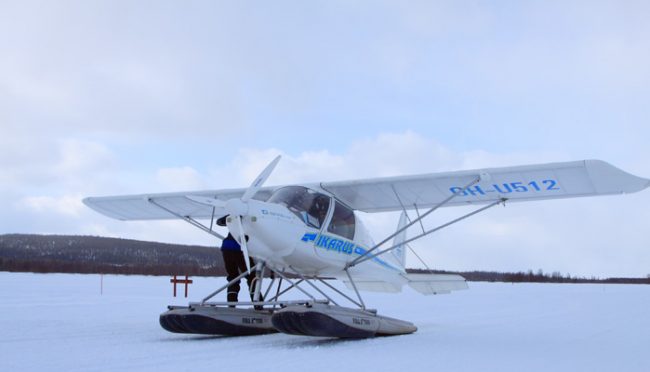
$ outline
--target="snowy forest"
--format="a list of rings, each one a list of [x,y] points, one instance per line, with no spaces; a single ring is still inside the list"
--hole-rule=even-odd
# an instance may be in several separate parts
[[[0,271],[50,273],[93,273],[137,275],[179,275],[202,276],[225,276],[225,271],[220,250],[216,247],[192,246],[90,236],[41,235],[9,234],[0,236]],[[460,274],[469,281],[504,282],[598,283],[621,283],[650,284],[650,276],[646,278],[612,278],[580,277],[554,272],[546,273],[539,269],[510,273],[487,271],[455,272],[436,270],[432,272]],[[406,269],[410,272],[422,273],[430,271],[418,269]]]
[[[112,238],[88,236],[37,235],[9,234],[11,235],[0,235],[0,271],[51,273],[93,273],[116,274],[217,276],[225,275],[221,253],[217,247],[210,247],[179,245]]]

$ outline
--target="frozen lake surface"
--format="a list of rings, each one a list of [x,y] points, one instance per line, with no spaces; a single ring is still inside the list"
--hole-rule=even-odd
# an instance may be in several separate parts
[[[169,277],[119,276],[103,276],[103,295],[100,295],[100,275],[24,274],[0,272],[0,371],[293,371],[346,371],[350,370],[393,371],[399,370],[480,371],[650,371],[650,285],[534,284],[470,283],[470,290],[440,296],[424,297],[406,288],[402,294],[365,294],[364,301],[381,314],[411,321],[420,328],[412,335],[361,340],[340,340],[279,334],[243,337],[216,337],[181,335],[166,332],[158,325],[158,317],[168,304],[185,305],[188,301],[197,301],[225,282],[223,278],[193,278],[189,298],[173,298]]]

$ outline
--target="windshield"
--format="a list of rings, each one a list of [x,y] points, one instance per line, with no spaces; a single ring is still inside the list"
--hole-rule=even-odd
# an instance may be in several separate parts
[[[267,201],[285,206],[309,226],[319,229],[326,218],[330,202],[330,197],[313,190],[300,186],[289,186],[277,190]]]

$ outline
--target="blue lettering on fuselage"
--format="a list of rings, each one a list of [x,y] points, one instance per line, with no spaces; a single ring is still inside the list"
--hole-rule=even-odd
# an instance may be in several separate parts
[[[301,241],[306,242],[315,241],[315,247],[322,248],[328,251],[334,251],[345,254],[350,255],[353,253],[361,254],[366,251],[354,243],[346,240],[337,238],[332,236],[324,235],[323,234],[319,235],[315,233],[305,233],[301,239]]]
[[[361,256],[366,255],[367,249],[348,240],[322,234],[319,235],[315,233],[305,233],[301,239],[301,241],[306,242],[314,241],[315,247],[330,251],[336,252],[340,254],[350,255],[355,254]],[[385,267],[395,270],[400,270],[377,257],[373,257],[371,260]]]
[[[350,255],[355,252],[354,248],[356,245],[349,241],[325,235],[320,235],[316,241],[315,246],[324,249],[328,251],[335,251],[339,253]]]

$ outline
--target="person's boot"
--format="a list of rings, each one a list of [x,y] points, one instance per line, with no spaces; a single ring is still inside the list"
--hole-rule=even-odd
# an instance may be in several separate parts
[[[228,292],[227,295],[227,302],[231,302],[235,303],[238,302],[238,293],[234,292]],[[229,305],[229,307],[233,308],[236,306],[234,305]]]

